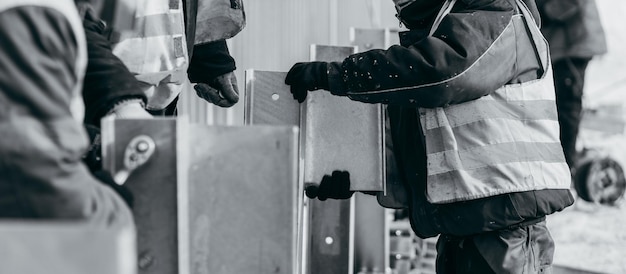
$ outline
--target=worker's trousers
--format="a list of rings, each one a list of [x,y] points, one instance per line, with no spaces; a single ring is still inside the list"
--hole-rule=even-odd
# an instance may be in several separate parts
[[[546,226],[545,220],[538,223],[464,237],[459,237],[447,235],[441,235],[437,243],[437,261],[436,265],[438,274],[474,274],[478,273],[482,274],[495,273],[500,274],[509,273],[528,274],[535,273],[550,274],[554,250],[554,242]]]

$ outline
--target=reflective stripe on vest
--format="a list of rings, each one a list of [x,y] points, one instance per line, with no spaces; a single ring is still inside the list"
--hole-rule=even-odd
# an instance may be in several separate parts
[[[559,140],[559,128],[551,66],[547,45],[524,4],[518,1],[518,6],[527,20],[523,20],[530,33],[545,72],[541,79],[519,84],[507,85],[484,97],[460,104],[437,108],[420,108],[420,120],[424,130],[427,158],[427,198],[432,203],[447,203],[474,199],[515,192],[545,189],[569,189],[571,177]]]
[[[82,123],[84,119],[85,108],[82,93],[83,81],[87,64],[87,49],[85,35],[81,19],[77,11],[74,1],[68,0],[18,0],[14,1],[0,1],[0,11],[9,9],[20,6],[28,6],[28,5],[45,7],[55,9],[65,16],[65,19],[69,22],[76,40],[77,46],[77,57],[75,61],[75,69],[74,74],[77,80],[71,92],[70,110],[75,120]]]
[[[114,54],[119,57],[140,82],[146,83],[145,91],[148,98],[147,109],[162,109],[169,105],[180,92],[185,81],[188,64],[188,56],[184,26],[184,18],[181,0],[176,1],[162,0],[145,0],[139,4],[134,31],[119,33],[119,38],[115,38],[113,50]]]

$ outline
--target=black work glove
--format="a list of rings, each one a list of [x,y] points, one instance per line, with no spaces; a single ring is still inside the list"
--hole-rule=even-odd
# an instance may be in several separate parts
[[[229,72],[216,77],[207,83],[197,83],[194,87],[198,96],[209,102],[221,107],[230,107],[237,103],[239,99],[239,94],[236,77],[234,72]]]
[[[306,196],[312,199],[317,197],[321,202],[329,198],[334,199],[349,199],[353,194],[355,192],[350,190],[350,179],[349,172],[345,171],[337,171],[333,171],[332,175],[324,175],[323,179],[319,185],[311,185],[306,187],[305,190]]]
[[[301,103],[305,100],[308,92],[320,89],[329,90],[328,71],[328,62],[307,62],[296,63],[289,71],[285,79],[285,84],[290,85],[290,89],[294,99]]]

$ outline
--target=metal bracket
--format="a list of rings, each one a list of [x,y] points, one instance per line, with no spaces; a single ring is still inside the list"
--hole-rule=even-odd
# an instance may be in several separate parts
[[[156,147],[155,143],[152,138],[146,135],[140,135],[133,138],[126,147],[124,155],[124,167],[115,174],[114,178],[115,182],[119,185],[123,185],[133,170],[146,163],[154,153]]]

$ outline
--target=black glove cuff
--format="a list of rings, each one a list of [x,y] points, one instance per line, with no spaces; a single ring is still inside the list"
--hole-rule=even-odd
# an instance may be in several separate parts
[[[312,62],[311,65],[312,65],[315,72],[317,87],[319,89],[329,90],[328,66],[328,62]]]

